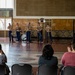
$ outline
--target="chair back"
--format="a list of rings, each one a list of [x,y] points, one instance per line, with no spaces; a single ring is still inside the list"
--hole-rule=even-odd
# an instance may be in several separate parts
[[[63,71],[63,75],[75,75],[75,67],[67,66],[66,66]]]
[[[0,65],[0,75],[5,75],[5,66],[4,65]]]
[[[57,75],[57,69],[55,69],[52,67],[50,67],[46,65],[41,65],[43,66],[39,66],[38,69],[38,75]]]
[[[32,66],[29,64],[16,64],[12,65],[11,69],[12,73],[12,75],[32,75]]]

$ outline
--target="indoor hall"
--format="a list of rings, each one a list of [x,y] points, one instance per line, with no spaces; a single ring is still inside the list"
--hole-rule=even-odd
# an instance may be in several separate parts
[[[61,65],[61,58],[64,53],[67,52],[67,47],[71,45],[72,42],[75,42],[75,41],[72,40],[75,39],[75,9],[74,11],[75,5],[75,0],[68,1],[66,0],[61,1],[59,0],[26,0],[0,0],[0,43],[2,46],[2,48],[7,57],[7,64],[11,71],[11,67],[13,64],[20,63],[24,63],[31,64],[33,68],[34,75],[36,75],[36,73],[38,66],[38,62],[40,55],[41,57],[43,47],[48,43],[49,44],[51,44],[54,50],[54,57],[55,55],[58,59],[58,67],[62,66]],[[40,30],[42,27],[42,36],[41,41],[38,42],[38,33],[37,35],[38,29]],[[51,30],[50,30],[52,37],[49,38],[50,35],[47,35],[46,37],[46,31],[48,31],[48,29],[46,29],[47,25],[51,27]],[[20,32],[20,37],[16,35],[17,27],[18,26],[19,26]],[[12,30],[13,41],[11,36],[11,39],[9,39],[9,37],[9,30]],[[30,37],[29,35],[26,39],[28,27],[31,32]],[[37,28],[40,23],[41,28]],[[9,27],[9,23],[10,24],[12,28]]]

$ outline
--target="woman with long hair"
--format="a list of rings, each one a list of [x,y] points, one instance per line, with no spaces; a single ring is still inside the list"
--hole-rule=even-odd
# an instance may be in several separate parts
[[[53,56],[54,52],[54,51],[51,45],[49,44],[48,44],[44,46],[42,54],[39,59],[39,66],[41,66],[45,64],[51,67],[52,66],[56,67],[57,69],[58,64],[58,60],[56,56]]]

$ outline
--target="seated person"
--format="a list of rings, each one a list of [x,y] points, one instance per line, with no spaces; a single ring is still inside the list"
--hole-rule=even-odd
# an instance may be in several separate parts
[[[57,69],[58,69],[58,61],[57,57],[53,56],[54,52],[54,51],[51,45],[49,44],[48,44],[44,46],[42,54],[39,59],[39,60],[38,64],[39,62],[39,66],[41,66],[45,64],[51,67],[53,67]]]
[[[68,51],[69,52],[65,52],[62,57],[61,60],[61,62],[63,66],[62,67],[63,69],[61,69],[61,75],[63,75],[63,70],[66,65],[67,66],[75,66],[75,43],[72,43],[74,44],[70,47],[67,47]]]
[[[7,60],[7,58],[4,52],[3,52],[1,44],[0,45],[0,65],[4,65],[6,68],[6,75],[9,75],[10,70],[9,69],[7,65],[6,66]]]

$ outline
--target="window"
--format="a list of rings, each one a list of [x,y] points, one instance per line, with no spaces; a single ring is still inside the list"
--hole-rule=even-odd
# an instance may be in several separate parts
[[[0,8],[9,8],[14,9],[14,0],[0,0]]]
[[[7,19],[1,18],[0,19],[0,30],[8,30],[8,28],[7,28],[10,22],[12,25],[11,21],[12,22],[11,20],[13,19],[9,18],[5,18]]]
[[[0,30],[9,30],[7,28],[9,23],[13,24],[12,23],[13,12],[14,6],[14,0],[0,0],[0,18],[1,16],[0,21]]]

